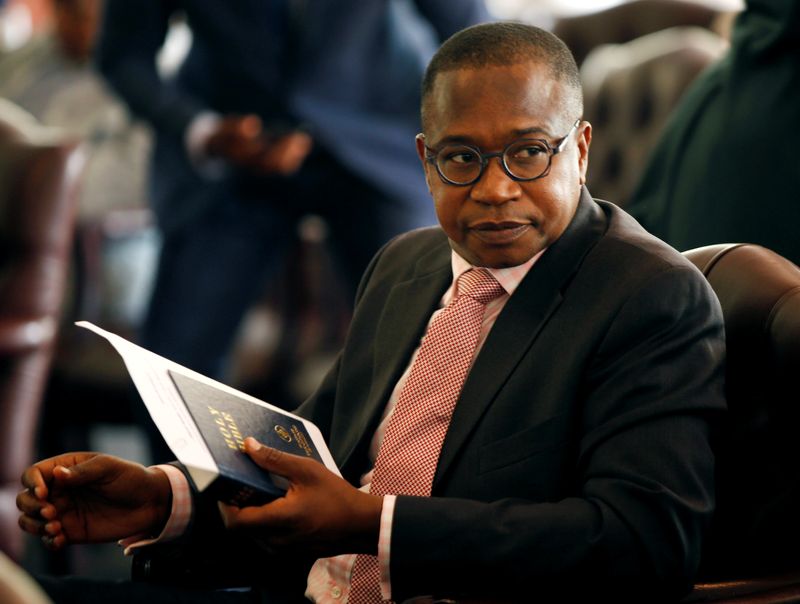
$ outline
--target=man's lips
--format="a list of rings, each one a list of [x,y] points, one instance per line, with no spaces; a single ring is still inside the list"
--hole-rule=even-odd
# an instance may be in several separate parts
[[[494,244],[500,244],[509,243],[515,240],[524,234],[532,226],[529,222],[507,221],[484,221],[470,225],[469,228],[471,233],[484,242]]]

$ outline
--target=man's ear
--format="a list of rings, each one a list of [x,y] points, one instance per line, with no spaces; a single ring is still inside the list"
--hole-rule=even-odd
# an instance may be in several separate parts
[[[583,121],[580,126],[576,136],[577,140],[577,146],[579,154],[579,166],[580,184],[583,185],[586,183],[586,176],[588,168],[589,158],[589,150],[592,138],[592,125],[587,121]]]
[[[425,139],[423,133],[418,133],[415,139],[417,153],[422,165],[429,193],[433,194],[431,185],[430,174],[430,170],[432,167],[426,159]]]

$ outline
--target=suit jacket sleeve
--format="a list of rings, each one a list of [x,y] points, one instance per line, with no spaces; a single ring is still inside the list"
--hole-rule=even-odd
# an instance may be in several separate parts
[[[202,102],[169,86],[161,79],[156,66],[156,57],[166,37],[170,18],[177,9],[175,0],[139,0],[132,2],[125,0],[106,0],[96,53],[97,67],[113,88],[125,101],[135,115],[148,121],[160,132],[182,136],[185,129],[194,116],[206,107]]]
[[[398,497],[392,534],[391,573],[393,596],[399,600],[412,594],[461,595],[525,599],[525,594],[575,596],[586,590],[595,595],[610,590],[615,598],[636,597],[639,588],[668,598],[688,589],[699,562],[700,545],[713,508],[713,456],[710,446],[709,421],[723,409],[721,375],[722,343],[720,310],[705,281],[689,267],[679,266],[656,272],[631,293],[610,321],[597,349],[592,352],[579,385],[579,414],[576,418],[576,459],[562,498],[540,500],[504,497],[501,486],[494,502],[436,496],[429,498]]]

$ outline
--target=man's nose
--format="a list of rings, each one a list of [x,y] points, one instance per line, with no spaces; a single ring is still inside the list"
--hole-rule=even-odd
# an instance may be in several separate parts
[[[505,171],[500,157],[491,157],[478,181],[472,185],[471,196],[474,200],[480,203],[493,204],[505,203],[518,198],[521,194],[521,188],[519,183],[511,178]]]

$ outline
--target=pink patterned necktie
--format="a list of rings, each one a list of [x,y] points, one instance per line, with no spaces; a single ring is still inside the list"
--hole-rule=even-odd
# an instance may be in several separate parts
[[[486,269],[471,269],[458,278],[457,296],[432,322],[421,344],[386,430],[376,461],[370,492],[380,496],[387,494],[429,496],[441,448],[455,406],[470,366],[477,345],[486,304],[504,293],[503,288]],[[381,602],[379,562],[376,556],[358,555],[353,571],[349,604],[376,604]]]

